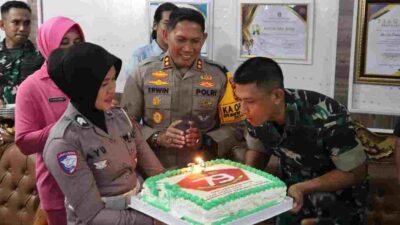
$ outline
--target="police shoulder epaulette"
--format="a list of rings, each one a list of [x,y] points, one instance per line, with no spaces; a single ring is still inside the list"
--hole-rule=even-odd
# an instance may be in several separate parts
[[[119,106],[116,106],[112,108],[112,112],[119,116],[123,117],[131,127],[132,127],[135,122],[136,122],[136,118],[132,116],[129,116],[124,108]]]
[[[89,121],[88,122],[86,118],[79,114],[76,114],[73,119],[75,125],[81,128],[90,128],[93,126]]]
[[[53,131],[52,135],[54,139],[59,139],[64,137],[65,132],[70,125],[71,125],[73,121],[69,118],[65,118],[65,116],[58,124],[57,122],[57,126],[53,129],[51,130]]]
[[[225,66],[214,61],[206,58],[204,58],[204,61],[209,64],[212,65],[213,65],[217,67],[225,74],[227,74],[229,72],[227,68]]]

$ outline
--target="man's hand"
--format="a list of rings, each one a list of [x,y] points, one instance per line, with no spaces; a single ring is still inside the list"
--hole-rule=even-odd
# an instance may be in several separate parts
[[[198,150],[201,146],[201,132],[198,128],[194,127],[193,128],[194,123],[193,121],[189,121],[189,129],[186,130],[185,140],[186,144],[187,147],[192,148],[195,150]]]
[[[174,127],[178,125],[178,124],[182,122],[182,120],[178,120],[171,123],[167,130],[161,133],[160,134],[157,140],[158,144],[162,146],[168,148],[174,147],[175,148],[183,148],[185,145],[185,136],[184,132]]]
[[[304,192],[303,191],[301,187],[301,183],[297,183],[299,184],[295,184],[289,187],[288,192],[288,196],[292,197],[294,201],[293,203],[293,207],[291,211],[293,213],[298,213],[301,209],[303,205]]]

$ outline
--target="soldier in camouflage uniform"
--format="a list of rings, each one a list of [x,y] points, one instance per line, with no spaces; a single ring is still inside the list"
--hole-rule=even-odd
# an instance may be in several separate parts
[[[366,224],[366,203],[368,191],[368,184],[366,178],[366,155],[360,142],[357,138],[348,112],[345,107],[329,97],[315,92],[302,90],[284,89],[282,72],[278,64],[269,58],[256,57],[245,62],[239,67],[234,76],[235,88],[235,93],[240,100],[243,114],[247,117],[246,121],[248,129],[246,136],[249,149],[246,153],[246,163],[253,166],[265,166],[272,153],[280,159],[281,177],[288,187],[288,195],[294,198],[294,204],[291,213],[285,213],[278,217],[277,224],[300,224],[308,218],[321,225],[331,225]]]
[[[6,104],[14,104],[18,86],[26,77],[40,68],[43,63],[44,59],[36,49],[32,43],[28,38],[30,33],[31,11],[30,7],[26,3],[18,1],[9,1],[1,6],[1,15],[0,28],[4,31],[6,36],[0,46],[0,100]]]
[[[225,123],[232,123],[241,120],[239,106],[236,101],[229,105],[222,105],[227,88],[228,80],[226,68],[200,56],[200,52],[207,35],[204,31],[204,18],[200,13],[192,9],[180,8],[172,11],[167,28],[168,32],[164,34],[169,47],[167,53],[159,57],[152,57],[142,62],[134,73],[128,78],[120,104],[125,107],[130,116],[135,117],[138,121],[143,120],[144,127],[143,134],[157,154],[164,166],[168,168],[186,166],[189,162],[193,162],[195,155],[213,152],[212,157],[217,154],[222,155],[231,149],[242,138],[242,132],[238,132],[234,126],[220,124]],[[197,151],[206,149],[211,151]],[[233,91],[231,95],[234,102]]]

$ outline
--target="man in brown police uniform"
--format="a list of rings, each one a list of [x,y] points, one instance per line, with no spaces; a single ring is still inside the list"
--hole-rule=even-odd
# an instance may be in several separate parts
[[[188,162],[192,162],[196,154],[203,154],[197,150],[206,150],[205,154],[223,156],[235,145],[241,140],[241,133],[235,122],[241,121],[240,105],[224,93],[233,93],[229,85],[227,71],[224,67],[204,58],[200,57],[201,48],[207,36],[204,30],[204,17],[194,9],[180,8],[173,11],[170,16],[170,20],[164,37],[169,47],[167,53],[159,57],[150,58],[142,62],[134,73],[128,78],[122,98],[121,105],[126,108],[129,115],[143,121],[144,126],[143,134],[153,148],[165,167],[180,166],[185,166]],[[226,100],[231,100],[230,104],[226,104]]]

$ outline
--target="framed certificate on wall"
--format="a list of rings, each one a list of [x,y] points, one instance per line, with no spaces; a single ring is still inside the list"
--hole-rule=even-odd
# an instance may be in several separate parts
[[[385,85],[400,85],[400,2],[393,0],[358,0],[357,28],[355,50],[355,83],[363,83]]]
[[[239,3],[239,36],[239,59],[243,59],[259,56],[269,57],[280,63],[312,64],[312,45],[313,23],[313,0],[254,0],[241,0]]]
[[[205,31],[209,34],[203,46],[201,51],[201,55],[210,59],[212,58],[212,21],[213,23],[212,17],[213,13],[212,0],[148,0],[149,16],[149,29],[150,33],[152,32],[153,22],[155,12],[159,5],[165,2],[169,2],[174,4],[180,7],[184,7],[194,9],[200,12],[204,16],[205,20]]]

